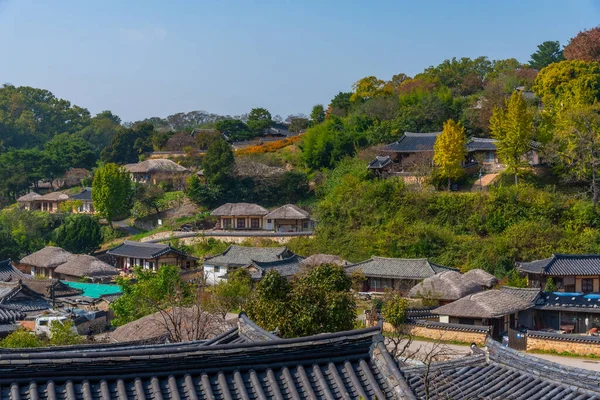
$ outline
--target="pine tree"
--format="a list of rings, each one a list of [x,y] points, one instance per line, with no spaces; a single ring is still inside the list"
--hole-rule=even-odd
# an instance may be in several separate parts
[[[465,129],[459,122],[449,119],[443,126],[443,130],[436,140],[434,147],[434,163],[439,169],[440,174],[448,179],[448,191],[450,188],[452,179],[460,178],[464,171],[461,165],[467,155]]]
[[[497,140],[496,146],[500,161],[506,165],[507,172],[514,174],[515,180],[515,184],[518,184],[518,175],[519,169],[523,166],[525,154],[530,150],[533,137],[533,114],[528,108],[525,100],[519,92],[515,91],[505,103],[507,108],[501,109],[495,106],[490,122],[490,130],[491,136]]]

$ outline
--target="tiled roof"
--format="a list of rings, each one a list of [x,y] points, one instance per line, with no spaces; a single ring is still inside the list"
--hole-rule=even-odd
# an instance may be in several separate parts
[[[575,368],[551,362],[507,348],[488,338],[486,342],[486,352],[489,359],[482,355],[467,356],[449,361],[434,363],[427,367],[403,367],[402,371],[417,399],[442,400],[448,399],[459,400],[481,399],[548,400],[562,400],[571,399],[588,400],[600,398],[600,372]]]
[[[493,139],[472,137],[467,143],[467,149],[469,152],[476,151],[493,151],[497,150],[496,144],[497,140]]]
[[[54,286],[54,297],[61,297],[78,295],[82,293],[82,291],[71,287],[57,280],[53,279],[28,279],[30,280],[23,281],[23,285],[40,295],[46,298],[51,298],[52,294],[52,286]]]
[[[431,312],[440,315],[470,318],[497,318],[534,307],[531,303],[499,290],[488,290],[478,293],[469,295],[453,302],[439,307]]]
[[[267,262],[281,260],[289,257],[294,254],[285,247],[251,247],[231,245],[221,254],[211,257],[205,258],[204,263],[206,265],[213,265],[225,267],[243,267],[251,265],[254,261],[263,262]]]
[[[283,219],[300,220],[309,219],[310,215],[307,211],[303,210],[296,206],[291,204],[287,204],[276,209],[268,213],[264,218],[271,219]]]
[[[587,313],[600,313],[600,295],[596,294],[568,293],[546,293],[541,294],[540,300],[536,304],[536,308],[546,310],[586,312]]]
[[[585,343],[590,344],[596,346],[600,345],[600,337],[596,336],[581,335],[573,334],[563,334],[552,332],[539,331],[535,331],[527,330],[527,337],[539,338],[557,341],[575,342],[580,343]]]
[[[272,270],[278,271],[280,275],[284,277],[290,277],[298,273],[302,264],[301,264],[304,259],[302,256],[294,255],[284,259],[273,261],[264,262],[258,261],[253,261],[252,266],[258,270],[256,273],[251,273],[253,279],[261,279],[268,272]]]
[[[431,262],[426,259],[409,259],[374,257],[370,259],[362,262],[345,267],[346,271],[350,272],[359,271],[363,271],[366,277],[374,277],[404,279],[423,279],[445,271],[455,270],[454,269],[438,265]]]
[[[396,364],[385,347],[378,327],[360,330],[298,338],[211,345],[201,345],[197,342],[163,345],[96,347],[76,346],[72,348],[5,349],[0,352],[0,398],[56,398],[69,400],[98,398],[207,399],[239,400],[246,399],[404,399],[411,400],[415,399]]]
[[[24,312],[8,307],[0,305],[0,324],[6,324],[14,322],[25,318]]]
[[[369,163],[368,168],[371,169],[378,169],[383,168],[393,162],[389,156],[377,156],[374,160]]]
[[[268,215],[269,211],[263,207],[259,205],[250,203],[227,203],[210,212],[212,216],[263,216]]]
[[[89,188],[84,188],[81,192],[70,196],[70,199],[75,200],[88,201],[92,201],[92,189],[88,187]]]
[[[437,138],[442,132],[428,133],[417,133],[405,132],[399,140],[384,147],[385,152],[386,151],[401,153],[410,153],[428,151],[433,151],[435,142]]]
[[[422,320],[410,320],[407,322],[409,325],[413,325],[430,328],[441,330],[456,331],[468,332],[483,333],[489,333],[491,326],[476,325],[460,324],[446,323],[434,321]]]
[[[536,274],[555,276],[582,275],[600,275],[600,255],[596,254],[581,254],[577,255],[561,254],[553,254],[551,258],[529,262],[523,262],[518,264],[518,269],[524,272]]]
[[[507,286],[499,287],[501,291],[509,294],[531,303],[534,304],[538,304],[541,300],[541,293],[540,289],[536,288],[520,288]]]
[[[0,281],[13,281],[21,279],[27,279],[31,277],[26,275],[25,274],[13,266],[11,261],[9,258],[8,260],[0,261]]]
[[[166,244],[142,242],[137,242],[125,240],[123,244],[115,248],[108,250],[106,254],[117,256],[145,259],[152,259],[161,256],[170,252],[174,252],[185,257],[185,253]]]

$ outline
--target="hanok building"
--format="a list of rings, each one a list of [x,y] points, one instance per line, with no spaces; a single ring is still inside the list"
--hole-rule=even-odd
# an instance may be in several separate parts
[[[256,262],[261,263],[274,262],[284,260],[294,256],[292,252],[285,247],[250,247],[231,245],[221,254],[214,256],[205,258],[203,267],[206,280],[208,284],[216,284],[226,279],[227,273],[233,269],[249,267]]]
[[[60,205],[70,199],[67,194],[60,192],[51,192],[44,195],[39,195],[34,192],[30,193],[17,199],[17,201],[21,208],[33,211],[42,211],[52,213],[57,213],[60,209]]]
[[[295,275],[299,273],[303,266],[302,262],[305,261],[303,257],[294,254],[293,256],[279,260],[262,262],[263,261],[253,261],[251,265],[247,268],[253,280],[258,281],[262,279],[269,271],[276,271],[283,277],[290,279]]]
[[[393,162],[390,156],[376,156],[374,160],[369,163],[368,168],[374,172],[377,176],[384,177],[388,175],[391,171],[393,166]]]
[[[224,230],[260,230],[265,229],[264,218],[269,212],[267,209],[256,204],[246,203],[226,203],[211,212],[211,215],[218,217],[217,228]]]
[[[12,261],[9,259],[0,262],[0,282],[17,281],[21,279],[26,279],[30,277],[24,274],[23,272],[13,266]]]
[[[20,208],[30,211],[34,210],[36,209],[36,205],[35,200],[43,196],[35,192],[31,192],[24,195],[22,196],[17,199],[17,202]]]
[[[312,232],[314,229],[314,221],[311,220],[309,212],[291,204],[287,204],[276,209],[268,213],[264,218],[266,220],[265,229],[277,232]]]
[[[438,273],[423,280],[411,288],[407,295],[410,297],[431,300],[436,302],[441,305],[450,303],[471,294],[477,293],[483,290],[491,288],[499,282],[494,276],[482,270],[471,270],[464,274],[453,270]]]
[[[186,177],[191,174],[190,170],[168,159],[150,159],[134,164],[128,164],[124,166],[125,170],[130,173],[131,179],[135,182],[155,185],[162,182],[166,182],[178,187],[182,187],[185,182]]]
[[[74,213],[93,214],[96,212],[93,206],[92,193],[92,189],[88,187],[81,190],[81,192],[70,196],[69,199],[77,202],[76,207],[73,211]]]
[[[47,310],[51,308],[51,304],[39,294],[32,290],[22,281],[17,281],[13,282],[0,282],[0,306],[27,314],[37,313],[43,310]]]
[[[492,332],[491,333],[494,338],[498,338],[510,328],[514,329],[520,326],[519,317],[519,312],[527,310],[534,307],[532,303],[504,291],[492,289],[469,295],[455,301],[432,310],[431,312],[440,316],[440,322],[469,325],[492,326]]]
[[[405,132],[399,140],[384,147],[383,150],[386,154],[389,154],[391,159],[397,166],[400,171],[404,171],[404,169],[412,164],[408,158],[417,155],[420,157],[424,157],[433,162],[433,158],[434,146],[437,139],[441,132],[425,133],[417,133]]]
[[[454,269],[435,264],[426,259],[406,259],[394,258],[372,257],[371,259],[345,267],[346,273],[361,272],[365,275],[366,280],[363,284],[362,292],[383,292],[386,290],[395,290],[406,293],[414,286],[424,279],[445,271],[455,271]]]
[[[559,291],[566,292],[596,293],[600,292],[600,255],[594,254],[573,255],[565,254],[553,254],[550,258],[528,262],[522,262],[517,265],[519,271],[526,274],[529,287],[544,289],[549,278],[552,278]]]
[[[58,278],[53,272],[57,267],[65,263],[75,256],[74,255],[61,248],[50,246],[46,246],[46,247],[23,258],[18,265],[18,269],[27,274],[34,276],[52,278]]]
[[[157,271],[160,266],[173,265],[178,266],[182,269],[191,269],[196,268],[198,258],[188,255],[182,251],[172,247],[167,244],[137,242],[125,240],[123,244],[115,248],[108,250],[106,254],[112,258],[114,267],[127,272],[137,266],[153,271]]]
[[[473,137],[468,141],[467,146],[468,155],[467,156],[467,163],[481,163],[484,169],[485,170],[491,172],[505,168],[500,162],[497,155],[497,149],[496,144],[497,140],[488,138],[481,138]]]
[[[324,334],[300,338],[282,339],[262,329],[241,313],[237,326],[214,338],[180,343],[150,344],[143,342],[109,343],[38,349],[3,349],[0,369],[2,397],[17,399],[53,398],[60,399],[226,399],[230,400],[267,399],[289,400],[293,399],[438,400],[446,399],[589,400],[600,398],[600,373],[561,365],[517,352],[488,339],[484,350],[472,349],[473,354],[448,361],[419,364],[396,361],[386,347],[379,327]]]
[[[94,282],[110,282],[117,276],[120,274],[118,269],[94,257],[87,255],[75,255],[66,262],[60,265],[54,269],[53,275],[59,279],[69,281],[74,281],[79,282],[83,280]]]

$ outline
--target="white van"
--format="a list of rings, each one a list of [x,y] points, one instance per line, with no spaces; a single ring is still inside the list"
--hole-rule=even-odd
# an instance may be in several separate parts
[[[35,323],[35,331],[36,335],[44,334],[49,337],[51,336],[50,327],[51,324],[56,321],[60,323],[64,323],[66,321],[70,319],[65,316],[45,316],[36,318]],[[74,332],[77,332],[74,325],[72,328]]]

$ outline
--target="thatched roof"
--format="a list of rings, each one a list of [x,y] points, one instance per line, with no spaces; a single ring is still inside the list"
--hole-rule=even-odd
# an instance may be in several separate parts
[[[323,254],[315,254],[306,258],[302,261],[300,263],[301,266],[311,267],[326,264],[330,264],[344,266],[350,264],[340,257],[335,255]]]
[[[454,271],[447,271],[432,276],[425,279],[410,290],[408,296],[413,298],[417,298],[421,297],[442,300],[456,300],[470,294],[476,293],[482,290],[482,286],[471,280],[467,279],[461,273]]]
[[[268,213],[264,218],[271,219],[279,219],[300,220],[309,219],[310,215],[307,211],[303,210],[296,206],[291,204],[287,204],[276,209]]]
[[[176,307],[168,311],[154,313],[119,327],[109,335],[110,339],[115,342],[150,341],[163,341],[169,338],[169,333],[180,332],[184,341],[209,339],[223,333],[234,326],[232,324],[219,317],[205,313],[193,307],[186,308]],[[210,327],[194,327],[194,319],[198,323],[208,324]],[[182,325],[175,329],[176,324]]]
[[[505,292],[498,290],[489,290],[478,293],[469,295],[453,302],[432,310],[434,314],[468,318],[497,318],[531,308],[533,304],[529,302]]]
[[[42,201],[62,201],[70,199],[68,198],[70,197],[66,194],[61,192],[52,192],[36,198],[35,200]]]
[[[170,160],[166,159],[150,159],[142,162],[137,163],[133,164],[128,164],[124,166],[125,170],[131,173],[156,173],[160,172],[167,173],[180,173],[189,172],[188,169]]]
[[[61,248],[50,246],[48,246],[21,259],[21,263],[24,264],[37,267],[49,268],[53,268],[65,263],[71,259],[74,255]]]
[[[99,277],[105,277],[119,275],[118,269],[94,257],[87,255],[76,255],[64,264],[62,264],[55,269],[55,273],[78,277],[88,277],[92,278]]]
[[[211,212],[211,215],[216,216],[264,216],[268,214],[268,210],[261,206],[256,204],[248,203],[226,203]]]
[[[27,194],[22,196],[17,199],[17,202],[30,202],[40,197],[41,197],[41,195],[35,192],[31,192]]]
[[[496,277],[481,269],[473,269],[468,271],[464,274],[464,278],[468,279],[478,284],[483,287],[487,288],[491,288],[496,285],[499,281]]]

